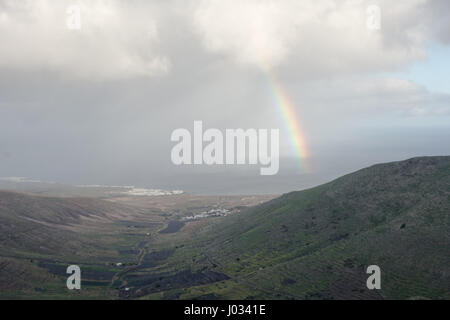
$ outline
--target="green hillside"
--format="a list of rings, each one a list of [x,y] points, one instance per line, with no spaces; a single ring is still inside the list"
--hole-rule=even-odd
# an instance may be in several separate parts
[[[240,214],[224,218],[211,225],[203,227],[200,233],[172,256],[172,263],[180,268],[189,252],[198,268],[205,267],[227,274],[231,279],[221,284],[222,288],[212,285],[193,291],[192,295],[181,293],[181,297],[193,297],[197,294],[212,294],[219,298],[346,299],[372,299],[449,298],[450,288],[450,157],[425,157],[399,162],[376,165],[345,176],[322,186],[299,192],[292,192],[270,202]],[[382,273],[382,290],[372,290],[366,289],[366,267],[373,264],[380,266]]]

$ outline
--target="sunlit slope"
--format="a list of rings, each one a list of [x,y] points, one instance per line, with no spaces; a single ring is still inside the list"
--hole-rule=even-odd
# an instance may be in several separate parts
[[[251,289],[252,294],[246,298],[258,297],[310,299],[369,298],[449,298],[450,280],[449,258],[450,240],[450,157],[423,157],[400,162],[376,165],[345,176],[327,184],[305,191],[290,193],[263,205],[237,215],[227,217],[205,229],[189,247],[203,248],[193,259],[203,261],[201,256],[206,256],[216,269],[227,274],[240,284]],[[380,266],[382,273],[382,290],[372,292],[366,288],[366,267],[373,264]]]

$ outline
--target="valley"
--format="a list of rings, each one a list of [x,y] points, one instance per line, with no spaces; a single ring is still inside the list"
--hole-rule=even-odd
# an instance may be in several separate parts
[[[311,189],[275,196],[204,196],[185,194],[173,194],[152,196],[118,195],[107,197],[63,197],[6,191],[0,191],[0,299],[449,299],[450,275],[448,252],[450,241],[450,157],[425,157],[372,166]],[[366,286],[366,267],[377,264],[382,271],[382,290],[369,290]],[[82,277],[81,290],[67,290],[66,285],[66,267],[73,264],[80,266]]]
[[[202,219],[209,219],[205,212],[225,212],[236,214],[247,207],[267,201],[274,196],[228,196],[224,197],[187,195],[133,196],[102,198],[55,197],[5,191],[0,191],[0,214],[2,235],[0,241],[0,298],[77,299],[102,299],[121,298],[129,296],[124,294],[130,274],[159,264],[173,254],[174,249],[158,250],[164,246],[161,239],[166,235],[172,237],[185,227],[187,236],[196,230],[196,225],[202,225]],[[68,291],[65,284],[67,278],[66,269],[71,264],[79,265],[82,271],[82,291]],[[187,274],[187,279],[180,282],[189,286],[192,281],[202,281],[203,274]],[[179,281],[175,276],[171,281]]]

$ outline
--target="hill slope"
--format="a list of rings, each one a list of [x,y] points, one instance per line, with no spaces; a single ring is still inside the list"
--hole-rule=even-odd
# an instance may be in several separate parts
[[[193,254],[194,268],[208,268],[224,273],[232,279],[219,290],[211,285],[181,297],[193,297],[195,293],[212,294],[220,298],[233,298],[358,299],[406,299],[418,297],[431,298],[449,298],[450,280],[449,258],[450,238],[450,157],[424,157],[399,162],[376,165],[345,176],[322,186],[299,192],[293,192],[241,214],[226,217],[202,230],[193,240],[171,258],[174,265],[181,266],[186,259],[187,253]],[[382,289],[378,291],[366,289],[366,267],[373,264],[380,266],[382,274]]]
[[[7,298],[104,298],[113,296],[115,292],[109,292],[104,289],[117,270],[113,266],[113,262],[135,262],[135,254],[130,249],[136,243],[143,240],[142,231],[129,232],[121,221],[136,220],[145,215],[147,211],[102,200],[82,198],[56,198],[4,191],[0,191],[0,299]],[[83,281],[92,285],[84,290],[81,296],[79,292],[69,292],[65,286],[66,268],[73,263],[82,266],[85,275]]]
[[[101,200],[82,198],[58,198],[44,197],[5,191],[0,191],[0,254],[10,255],[14,252],[32,252],[46,255],[59,256],[64,253],[80,251],[84,247],[83,238],[80,234],[93,233],[103,226],[125,217],[129,214],[137,215],[138,210]]]

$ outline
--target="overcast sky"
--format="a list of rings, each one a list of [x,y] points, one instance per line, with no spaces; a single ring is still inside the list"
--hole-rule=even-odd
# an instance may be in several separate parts
[[[121,184],[217,193],[283,192],[313,185],[377,162],[401,160],[413,156],[450,154],[450,18],[450,2],[446,0],[348,1],[281,0],[142,1],[96,0],[0,0],[0,176],[16,176],[78,184]],[[175,167],[170,160],[171,132],[178,128],[193,129],[193,120],[201,120],[207,128],[280,128],[282,165],[278,176],[259,177],[259,167]],[[272,83],[267,71],[275,76],[295,106],[309,150],[309,159],[297,159],[285,123],[273,98]],[[381,10],[380,29],[367,28],[368,5],[377,5]],[[68,27],[74,4],[81,9],[81,28],[75,30]],[[306,161],[310,164],[311,172],[306,172],[296,163]]]

